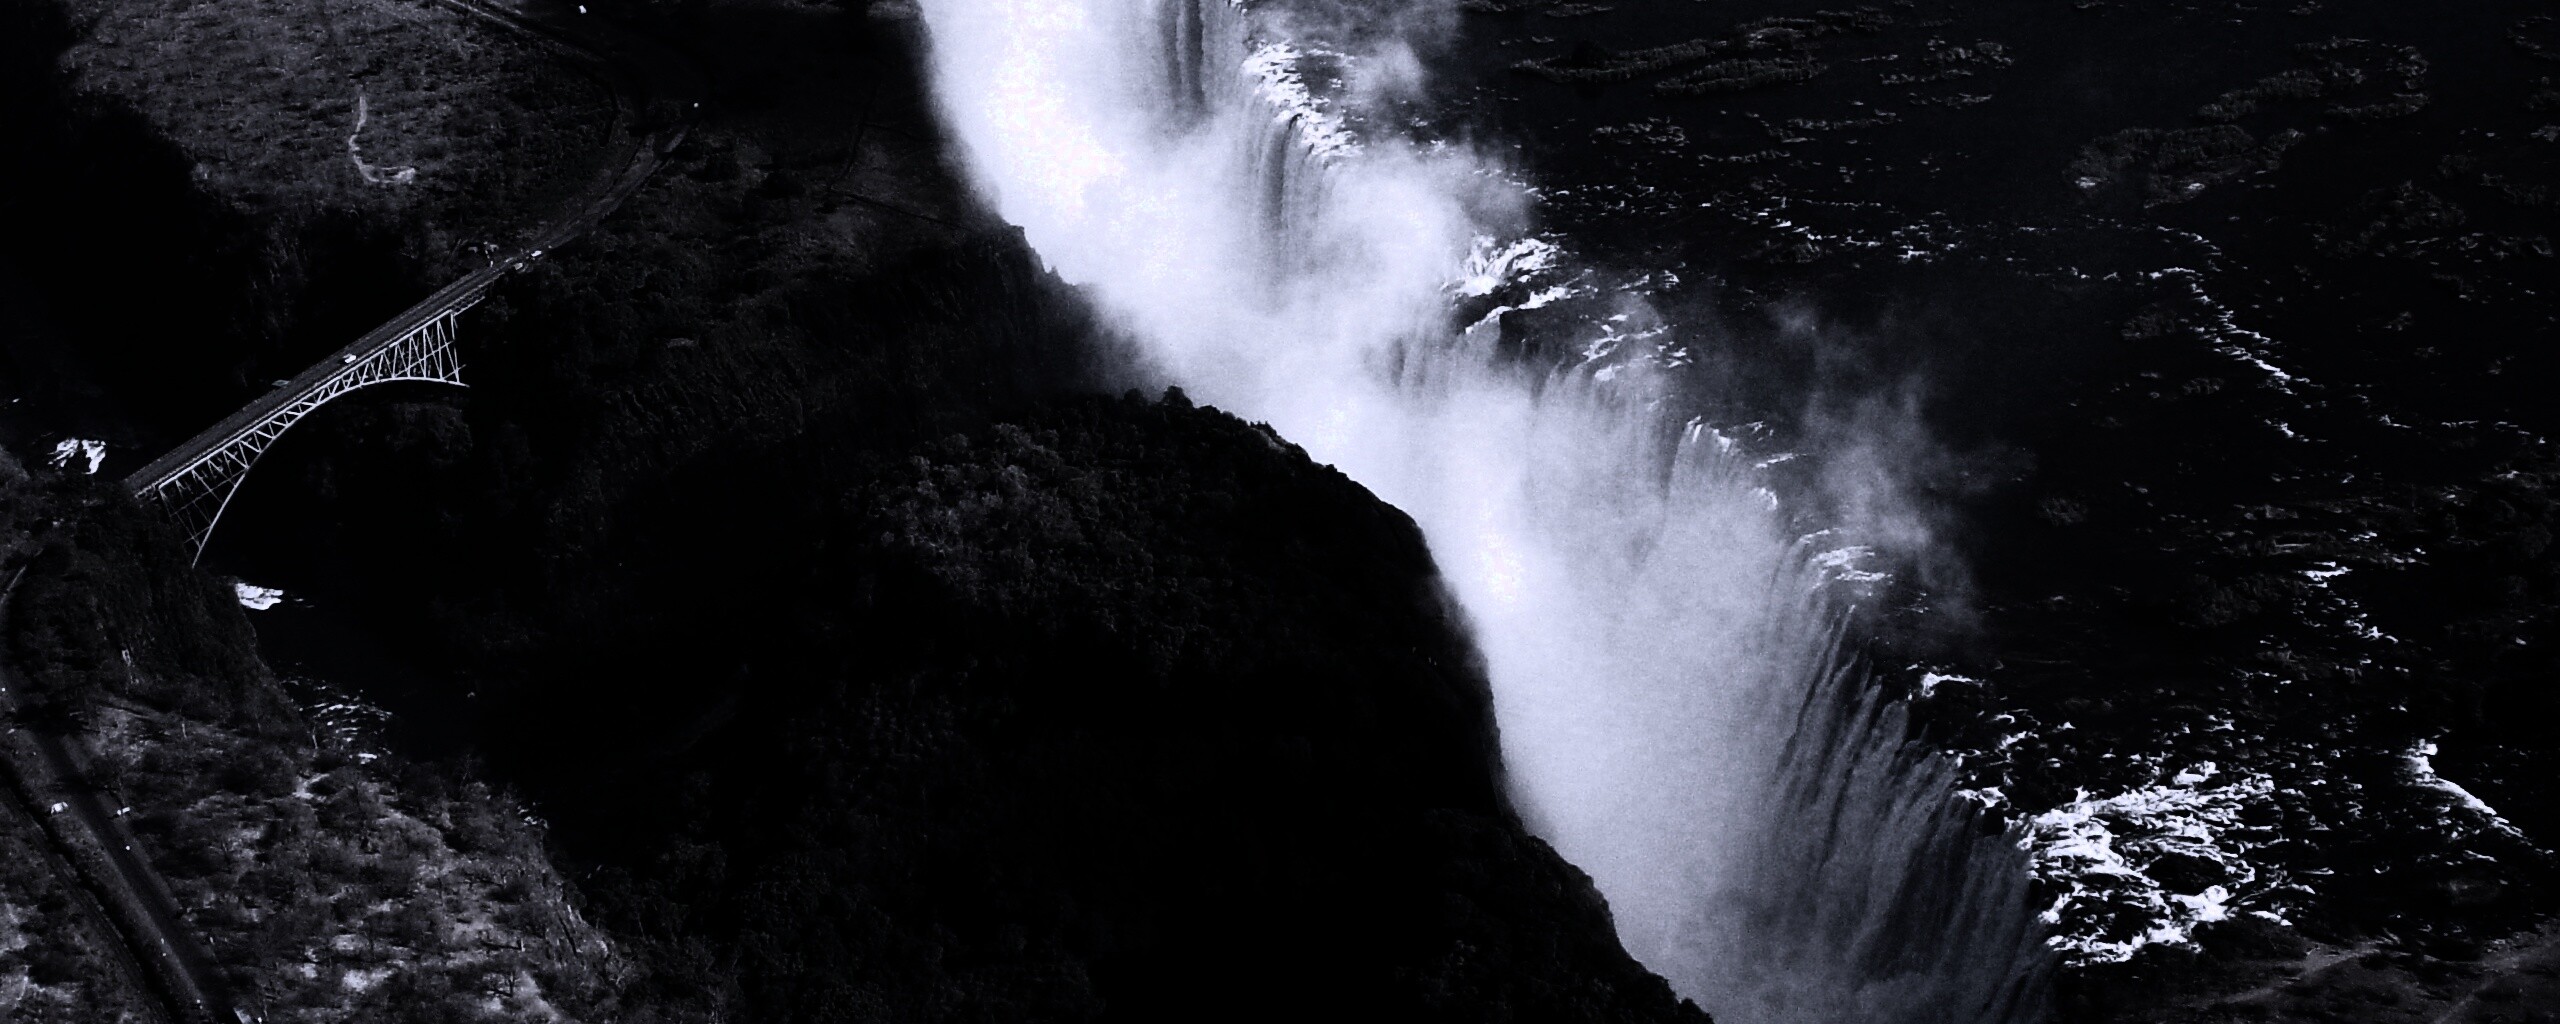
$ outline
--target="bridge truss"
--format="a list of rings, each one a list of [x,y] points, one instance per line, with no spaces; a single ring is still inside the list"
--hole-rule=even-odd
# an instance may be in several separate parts
[[[128,485],[139,498],[157,503],[185,530],[194,555],[200,557],[216,525],[253,464],[292,426],[328,402],[363,387],[398,381],[418,381],[463,386],[462,361],[455,344],[461,314],[479,302],[494,274],[468,277],[269,393],[128,478]]]

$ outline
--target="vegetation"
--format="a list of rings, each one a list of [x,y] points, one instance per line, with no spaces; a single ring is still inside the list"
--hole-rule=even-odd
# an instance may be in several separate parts
[[[639,940],[651,972],[647,999],[670,1019],[1289,1020],[1356,1006],[1389,1019],[1700,1020],[1621,951],[1590,881],[1523,830],[1502,798],[1488,693],[1411,522],[1264,430],[1174,398],[1071,401],[889,461],[846,456],[847,418],[765,452],[695,466],[631,528],[667,546],[612,611],[623,629],[581,656],[586,671],[527,679],[516,720],[547,723],[510,746],[546,787],[570,852],[595,866],[585,890],[600,923]],[[764,543],[673,545],[673,538],[750,536]]]
[[[81,723],[102,775],[238,989],[272,1019],[491,1019],[514,1015],[709,1020],[1307,1017],[1357,1005],[1431,1019],[1700,1020],[1620,950],[1590,883],[1524,832],[1503,803],[1485,690],[1410,522],[1264,431],[1180,402],[1066,400],[1104,337],[1011,234],[969,212],[930,133],[904,28],[839,11],[743,3],[652,11],[718,62],[722,117],[578,255],[512,279],[465,332],[477,384],[469,407],[405,399],[341,402],[287,441],[241,494],[217,551],[298,552],[273,571],[383,587],[374,606],[426,628],[404,635],[497,705],[476,736],[491,765],[423,767],[313,727],[257,665],[241,611],[141,513],[85,482],[57,480],[27,585],[45,604],[8,641],[62,720]],[[256,222],[201,185],[142,120],[57,91],[52,116],[153,156],[136,179],[242,239]],[[559,823],[557,852],[581,882],[564,887],[499,780],[525,786]]]
[[[6,648],[31,692],[18,694],[24,724],[70,731],[87,756],[91,778],[125,807],[149,860],[169,884],[190,929],[208,945],[242,1003],[269,1021],[538,1021],[591,1016],[614,997],[612,946],[569,907],[564,882],[550,869],[539,833],[514,799],[456,765],[427,766],[357,748],[345,734],[315,730],[258,662],[245,618],[227,588],[192,568],[168,525],[89,480],[46,474],[11,485],[6,494],[28,548]],[[47,937],[7,952],[34,985],[29,1014],[81,994],[82,1012],[116,1010],[136,1000],[134,985],[108,985],[120,938],[72,920],[71,903],[42,856],[11,859],[0,875],[0,907],[0,920],[37,922]],[[5,827],[0,842],[33,848],[41,838]]]
[[[187,6],[98,0],[72,11],[45,1],[0,8],[0,128],[13,142],[0,156],[0,214],[13,230],[0,275],[10,329],[0,333],[0,382],[19,398],[0,418],[106,440],[116,453],[170,445],[367,330],[481,258],[482,242],[504,242],[585,181],[604,122],[604,94],[543,56],[438,6],[235,1]],[[366,159],[420,169],[410,185],[366,184],[345,147],[359,93],[367,100]]]
[[[123,942],[59,860],[39,822],[31,820],[21,798],[5,768],[0,768],[0,1017],[22,1022],[139,1022],[159,1019],[147,990],[125,968]],[[12,457],[0,451],[0,523],[8,524],[1,561],[16,564],[29,538],[25,530],[33,501],[25,469]]]
[[[88,897],[59,870],[41,829],[12,799],[0,800],[0,1017],[27,1024],[122,1024],[159,1019],[146,989],[124,971],[122,940],[86,902]]]
[[[398,394],[334,405],[288,438],[244,488],[211,556],[255,551],[266,577],[361,589],[417,649],[452,652],[458,668],[478,668],[481,657],[524,657],[556,635],[620,629],[598,613],[628,581],[631,505],[662,492],[676,466],[741,456],[798,435],[823,417],[853,417],[865,426],[847,443],[888,458],[921,441],[979,427],[1038,395],[1090,385],[1087,313],[1011,233],[973,213],[929,136],[904,34],[823,9],[755,4],[662,28],[691,40],[715,63],[719,117],[695,132],[671,165],[567,258],[513,276],[469,321],[462,338],[473,387],[467,408]],[[492,557],[534,549],[542,558]]]
[[[207,191],[244,210],[296,218],[330,210],[397,226],[404,245],[438,279],[478,264],[466,247],[485,242],[510,244],[587,185],[614,113],[606,88],[520,37],[431,0],[214,0],[69,0],[71,14],[86,36],[62,55],[76,90],[130,107],[193,162],[190,173]],[[361,97],[365,112],[360,155],[372,165],[415,170],[407,181],[367,181],[349,152]]]
[[[94,741],[99,768],[137,810],[133,825],[245,1002],[271,1021],[419,1021],[596,1019],[612,999],[612,944],[578,916],[518,803],[486,784],[448,769],[411,765],[325,740],[301,750],[164,715],[114,708],[103,713]]]

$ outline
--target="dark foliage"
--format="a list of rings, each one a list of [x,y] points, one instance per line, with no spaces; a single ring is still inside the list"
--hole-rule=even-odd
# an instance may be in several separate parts
[[[0,261],[0,380],[37,403],[10,412],[49,423],[71,422],[122,444],[166,445],[217,419],[280,377],[355,336],[424,293],[415,264],[397,251],[406,227],[344,210],[243,211],[199,188],[190,159],[129,108],[76,91],[58,58],[81,32],[54,3],[18,2],[0,6],[0,138],[0,222],[9,225],[8,246]]]
[[[168,524],[98,481],[55,477],[44,507],[58,518],[34,536],[36,545],[13,600],[7,652],[33,692],[24,695],[30,711],[58,720],[72,719],[109,696],[259,733],[289,735],[299,720],[257,662],[253,636],[229,590],[193,569],[182,541]]]
[[[429,690],[383,698],[405,723],[470,721],[496,767],[538,795],[595,919],[645,953],[624,1019],[1146,1019],[1364,1014],[1461,1019],[1668,1019],[1684,1011],[1620,949],[1590,883],[1520,829],[1502,801],[1482,680],[1448,618],[1412,524],[1262,431],[1179,404],[1039,402],[1090,383],[1094,327],[1008,230],[958,226],[849,257],[813,249],[780,218],[814,204],[817,176],[747,168],[715,130],[616,222],[654,228],[605,233],[511,281],[464,334],[475,385],[465,408],[402,400],[342,402],[287,439],[243,493],[214,551],[257,552],[262,578],[301,593],[362,593],[403,647],[447,662]]]
[[[1521,829],[1501,797],[1488,694],[1411,522],[1263,430],[1208,410],[1130,399],[1057,405],[1018,424],[942,441],[903,461],[847,459],[831,428],[767,453],[700,466],[681,491],[721,497],[663,506],[631,530],[755,540],[666,553],[628,606],[642,621],[580,674],[555,676],[522,697],[522,755],[550,785],[569,847],[594,863],[590,913],[648,942],[665,1008],[720,1007],[757,1020],[1303,1019],[1346,1012],[1397,1020],[1664,1020],[1682,1017],[1668,989],[1622,954],[1589,881]]]

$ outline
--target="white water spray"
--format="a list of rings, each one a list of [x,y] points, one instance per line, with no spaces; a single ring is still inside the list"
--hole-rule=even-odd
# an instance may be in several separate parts
[[[1882,704],[1840,661],[1815,572],[1729,439],[1668,412],[1679,400],[1656,361],[1618,360],[1605,374],[1499,358],[1499,317],[1462,331],[1449,326],[1452,296],[1489,294],[1538,269],[1553,251],[1485,243],[1522,234],[1525,196],[1467,152],[1355,129],[1362,100],[1420,89],[1408,40],[1448,12],[1422,8],[1323,19],[1208,0],[925,0],[937,92],[980,186],[1048,261],[1139,343],[1151,372],[1225,408],[1266,421],[1416,517],[1472,621],[1489,666],[1515,799],[1534,826],[1602,887],[1629,950],[1726,1022],[1994,1023],[2032,1017],[2042,961],[2017,850],[1952,805],[1946,766],[1905,747],[1900,707]]]

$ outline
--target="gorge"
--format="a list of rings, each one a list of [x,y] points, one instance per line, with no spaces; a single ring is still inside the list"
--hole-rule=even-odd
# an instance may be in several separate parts
[[[1134,343],[1142,373],[1274,427],[1418,519],[1486,654],[1514,797],[1545,837],[1600,884],[1630,950],[1721,1019],[1757,1024],[1803,1021],[2003,1021],[2035,1018],[2047,965],[2019,843],[1957,801],[1950,768],[1908,743],[1903,715],[1841,652],[1826,567],[1848,566],[1876,536],[1926,543],[1910,523],[1867,521],[1796,537],[1759,471],[1777,456],[1715,426],[1689,379],[1720,361],[1642,306],[1643,292],[1595,297],[1570,249],[1536,233],[1535,191],[1461,141],[1407,136],[1400,122],[1431,105],[1417,54],[1455,13],[1425,5],[1374,9],[1180,0],[1154,4],[933,0],[924,4],[942,106],[992,203]],[[1561,302],[1616,303],[1652,322],[1640,330],[1524,340],[1504,312]],[[1893,516],[1893,495],[1867,494],[1864,513]],[[1461,299],[1503,302],[1462,325]]]
[[[1163,1021],[1944,1022],[2542,1024],[2560,1002],[2553,771],[2560,770],[2560,461],[2549,411],[2560,25],[2530,0],[2433,10],[2354,2],[1466,0],[26,0],[0,9],[0,523],[0,769],[0,1015],[41,1023],[186,1019],[223,1003],[272,1022]],[[435,309],[439,384],[383,378],[270,430],[208,543],[115,484],[209,425],[367,367],[363,336]],[[181,977],[145,968],[153,947],[192,949]]]

